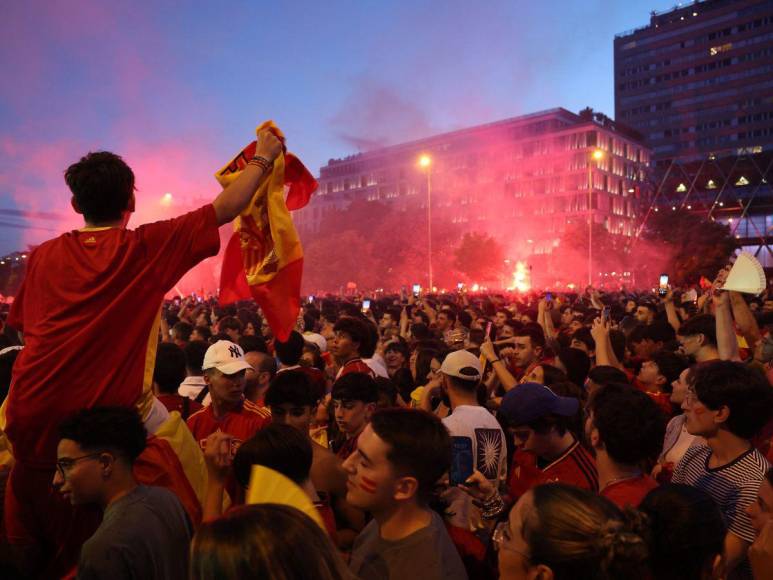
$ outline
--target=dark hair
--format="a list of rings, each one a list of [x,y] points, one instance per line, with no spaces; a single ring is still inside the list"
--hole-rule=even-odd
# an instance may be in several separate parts
[[[186,376],[186,358],[182,349],[174,343],[169,342],[165,342],[158,345],[153,376],[153,380],[158,386],[160,392],[166,394],[176,394],[180,385]]]
[[[554,414],[547,414],[533,420],[526,425],[539,435],[545,435],[555,428],[557,433],[562,436],[568,431],[573,432],[577,425],[577,421],[575,416],[565,416]],[[512,426],[519,426],[508,423],[506,419],[502,417],[503,422]]]
[[[687,319],[680,327],[677,334],[680,336],[693,336],[703,334],[708,345],[717,347],[716,324],[715,317],[710,314],[700,314]]]
[[[607,453],[613,461],[627,465],[633,465],[657,458],[662,449],[666,425],[663,413],[651,397],[627,384],[612,383],[601,387],[591,395],[587,408],[592,414],[592,425],[598,430],[601,441]]]
[[[672,382],[678,379],[680,375],[689,365],[687,359],[681,355],[661,349],[651,355],[651,360],[657,365],[659,372],[666,380],[666,384],[663,385],[663,391],[670,393],[672,390]]]
[[[642,301],[637,304],[637,306],[646,308],[650,310],[653,314],[657,314],[658,310],[658,309],[657,305],[651,302],[647,301]]]
[[[241,580],[247,578],[270,578],[274,580],[293,580],[314,578],[320,580],[347,580],[353,577],[327,534],[309,517],[295,508],[276,504],[244,505],[230,510],[222,517],[202,524],[192,540],[191,549],[190,580]],[[299,549],[303,551],[303,557],[299,557]]]
[[[378,376],[375,380],[377,385],[379,398],[378,401],[378,406],[382,408],[389,408],[397,406],[397,396],[398,392],[395,385],[391,379]]]
[[[174,338],[183,341],[187,342],[189,339],[194,327],[189,323],[184,321],[180,321],[175,323],[172,329]]]
[[[751,439],[770,419],[773,408],[773,389],[762,374],[747,367],[742,363],[727,361],[711,361],[696,366],[694,370],[696,394],[701,403],[711,409],[716,410],[723,406],[728,406],[730,413],[725,425],[730,432],[744,439]]]
[[[212,333],[211,329],[207,326],[195,326],[194,329],[198,334],[202,336],[203,340],[208,341],[212,337]]]
[[[773,486],[773,467],[770,467],[766,472],[766,478],[769,484]]]
[[[410,326],[411,337],[412,335],[415,340],[422,340],[430,338],[431,334],[428,325],[424,323],[413,323]]]
[[[65,181],[72,193],[78,206],[86,221],[97,224],[119,220],[129,208],[130,199],[135,189],[135,178],[133,172],[120,156],[106,151],[88,153],[77,162],[69,166],[65,173]]]
[[[544,350],[545,344],[545,339],[544,332],[526,324],[525,326],[515,331],[514,336],[517,337],[526,337],[530,338],[532,348],[542,347]]]
[[[334,332],[340,332],[349,336],[353,342],[358,344],[357,353],[362,354],[362,349],[367,349],[370,342],[370,330],[364,321],[348,316],[339,318],[333,328]]]
[[[646,515],[649,523],[648,541],[650,550],[649,563],[652,575],[659,580],[679,580],[706,577],[705,572],[710,571],[715,557],[723,553],[726,526],[718,506],[711,496],[698,487],[678,484],[667,484],[654,489],[648,493],[639,506],[639,510]]]
[[[248,487],[253,465],[262,465],[278,472],[300,486],[308,479],[313,459],[312,445],[308,436],[291,426],[279,423],[272,423],[258,431],[240,446],[233,460],[233,472],[236,480],[244,489]]]
[[[261,336],[253,335],[244,335],[239,338],[238,342],[245,354],[248,352],[255,352],[268,353],[268,351],[265,339]]]
[[[646,339],[658,342],[667,343],[674,340],[676,336],[674,329],[667,321],[657,320],[649,325],[642,325],[640,324],[633,328],[628,337],[629,344],[638,343]]]
[[[440,356],[438,350],[430,348],[417,348],[415,364],[416,373],[415,380],[417,385],[423,385],[426,378],[430,371],[432,359]]]
[[[338,379],[333,385],[331,397],[336,400],[349,401],[360,401],[366,403],[376,403],[378,400],[378,387],[374,379],[367,374],[354,372],[345,375]]]
[[[186,361],[186,368],[195,375],[203,375],[202,367],[204,358],[209,345],[203,341],[189,341],[183,349]]]
[[[363,323],[368,330],[366,342],[359,344],[358,352],[361,357],[368,359],[373,357],[379,340],[379,331],[377,326],[370,319],[363,319]]]
[[[589,356],[583,351],[579,349],[569,347],[560,349],[557,357],[566,369],[566,373],[569,380],[580,386],[584,385],[586,379],[591,366],[591,362]]]
[[[524,539],[529,547],[529,561],[535,565],[544,564],[552,570],[555,580],[610,580],[622,578],[633,580],[648,578],[646,563],[647,548],[641,523],[634,512],[622,512],[608,500],[590,491],[559,483],[549,483],[532,488],[534,510],[525,516],[522,531]]]
[[[543,369],[543,384],[547,386],[555,383],[562,382],[567,380],[567,375],[562,370],[555,366],[543,363],[544,364],[537,365]]]
[[[572,336],[572,340],[576,340],[583,343],[590,351],[595,351],[595,342],[588,327],[582,327],[575,331]]]
[[[438,317],[440,314],[444,314],[450,321],[453,324],[457,321],[457,316],[455,312],[449,308],[442,308],[438,313]]]
[[[469,312],[463,310],[458,313],[458,320],[463,327],[469,329],[472,323],[472,317]]]
[[[127,407],[95,407],[88,409],[83,409],[63,421],[59,426],[59,438],[75,441],[84,451],[93,452],[108,450],[132,464],[145,448],[147,434],[141,418],[135,409]]]
[[[623,371],[615,367],[607,365],[599,365],[591,369],[588,374],[588,379],[601,386],[611,383],[628,383],[628,377]]]
[[[273,406],[278,406],[289,403],[297,407],[309,406],[314,407],[317,403],[316,391],[309,376],[305,372],[298,370],[289,370],[278,373],[271,381],[265,395],[265,405],[270,407]]]
[[[619,361],[623,361],[625,357],[626,343],[626,336],[621,330],[611,329],[609,333],[609,337],[613,352]]]
[[[282,342],[277,339],[274,342],[275,351],[278,359],[283,365],[290,366],[297,365],[302,356],[305,343],[302,335],[299,332],[292,330],[286,341]]]
[[[376,435],[390,447],[386,457],[401,476],[414,476],[418,482],[418,497],[421,502],[427,502],[432,495],[436,484],[440,477],[450,469],[451,461],[451,439],[447,430],[438,417],[427,412],[413,409],[396,408],[378,410],[372,417],[371,426]]]
[[[225,334],[227,330],[235,330],[241,334],[243,330],[243,325],[241,321],[235,316],[226,316],[219,320],[218,327],[220,332]]]

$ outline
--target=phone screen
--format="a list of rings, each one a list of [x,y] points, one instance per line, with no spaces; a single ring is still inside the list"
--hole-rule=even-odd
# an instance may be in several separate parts
[[[545,296],[546,300],[549,302],[551,302],[553,299],[552,293],[548,292],[547,292]]]
[[[659,294],[663,296],[667,294],[668,290],[669,276],[666,274],[661,274],[659,282]]]
[[[452,462],[449,474],[450,484],[453,486],[464,483],[473,473],[473,457],[472,440],[468,437],[455,436],[457,437],[451,437],[452,443]]]
[[[610,314],[610,308],[609,306],[605,306],[602,310],[602,318],[605,322],[609,320]]]
[[[421,288],[420,284],[414,284],[412,288],[412,289],[414,296],[418,296],[421,290]]]
[[[485,331],[485,339],[490,339],[491,337],[492,322],[490,320],[487,324]]]
[[[362,310],[365,311],[369,310],[371,301],[369,300],[363,300],[362,306]]]
[[[315,299],[316,298],[312,295],[311,294],[308,298],[308,303],[313,303]]]

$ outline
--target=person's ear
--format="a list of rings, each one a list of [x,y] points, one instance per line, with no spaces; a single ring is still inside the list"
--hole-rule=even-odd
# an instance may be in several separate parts
[[[205,382],[205,384],[209,387],[211,384],[211,379],[209,373],[204,372],[206,373],[203,374],[203,378]]]
[[[126,210],[130,213],[134,213],[135,212],[136,202],[136,198],[134,192],[132,192],[128,201]]]
[[[658,374],[658,375],[655,382],[659,385],[664,385],[668,383],[668,382],[665,376],[661,374]]]
[[[729,419],[730,413],[730,408],[726,405],[722,405],[719,409],[715,411],[716,413],[714,420],[715,423],[725,423]]]
[[[418,480],[414,477],[410,476],[406,476],[398,479],[395,483],[393,498],[397,501],[402,501],[409,500],[417,495],[419,487]]]
[[[80,207],[74,195],[72,196],[71,197],[71,205],[74,211],[78,214],[82,215],[83,213],[82,209]]]
[[[553,580],[554,576],[553,572],[547,565],[540,564],[531,568],[530,568],[527,574],[527,578],[530,580]]]
[[[367,403],[365,407],[366,415],[367,420],[370,421],[370,419],[375,411],[377,407],[377,403]]]
[[[115,457],[110,453],[106,452],[100,454],[99,459],[102,469],[102,476],[104,480],[110,477],[112,473],[115,461]]]
[[[600,436],[599,432],[597,428],[593,427],[590,433],[590,443],[593,448],[603,448],[603,443]]]

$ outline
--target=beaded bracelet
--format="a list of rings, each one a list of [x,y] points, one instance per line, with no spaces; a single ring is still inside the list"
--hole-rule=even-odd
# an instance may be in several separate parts
[[[505,508],[505,504],[504,501],[499,493],[497,493],[488,501],[484,502],[480,509],[482,519],[496,519],[501,515]]]
[[[264,172],[269,171],[273,164],[273,163],[264,157],[260,156],[255,156],[248,161],[247,165],[255,165],[260,167]]]

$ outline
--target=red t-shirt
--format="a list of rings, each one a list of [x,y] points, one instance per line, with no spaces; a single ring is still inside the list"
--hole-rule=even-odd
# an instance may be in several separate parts
[[[545,483],[558,482],[594,491],[598,491],[598,477],[594,458],[579,442],[575,442],[563,455],[542,468],[538,466],[537,457],[533,453],[517,450],[514,454],[508,486],[511,497],[515,500],[535,486]]]
[[[32,466],[52,469],[56,459],[57,429],[60,422],[78,410],[99,405],[136,406],[143,412],[148,411],[152,402],[151,389],[160,317],[160,306],[164,296],[191,267],[219,251],[218,225],[213,205],[207,206],[174,219],[143,225],[134,230],[119,228],[97,228],[66,233],[41,245],[29,257],[25,279],[11,308],[8,324],[24,333],[26,346],[20,353],[14,365],[12,382],[7,401],[5,430],[11,441],[15,458]]]
[[[204,440],[215,431],[219,430],[232,436],[235,440],[236,447],[253,436],[258,431],[267,426],[271,421],[270,411],[245,399],[242,404],[237,410],[229,412],[221,419],[215,419],[211,406],[206,407],[189,417],[187,424],[195,439],[203,449],[205,445]]]
[[[658,483],[648,475],[640,475],[640,476],[621,480],[608,485],[600,491],[600,495],[610,500],[622,509],[628,506],[637,508],[646,495],[653,489],[658,488]]]

